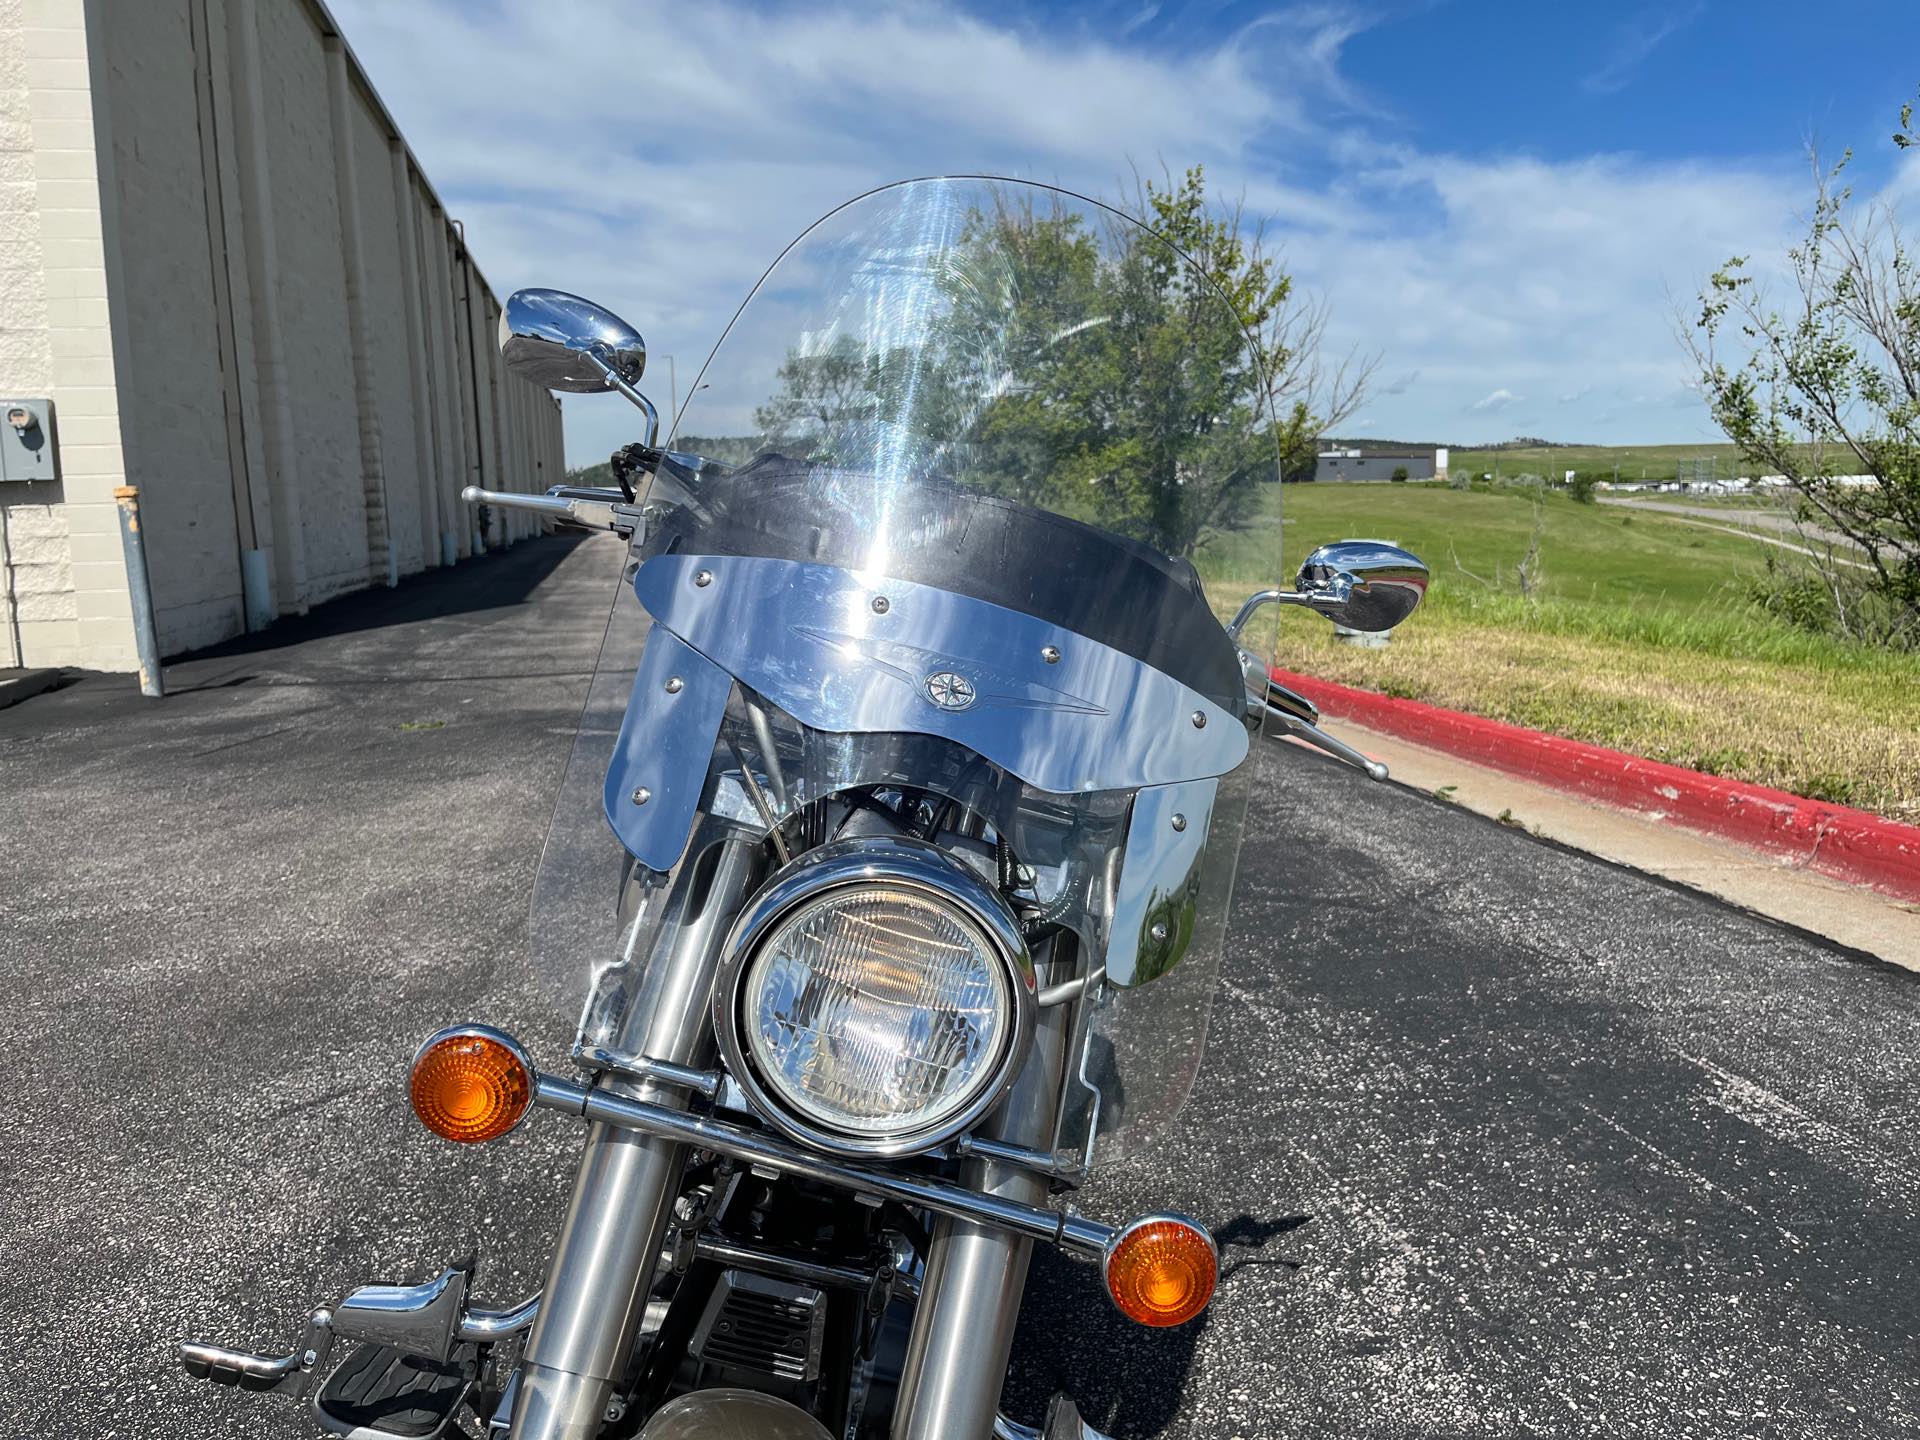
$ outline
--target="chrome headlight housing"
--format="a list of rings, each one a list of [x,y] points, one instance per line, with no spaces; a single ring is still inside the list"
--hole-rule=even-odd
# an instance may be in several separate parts
[[[731,934],[716,994],[716,1031],[725,1062],[759,1115],[794,1139],[837,1153],[886,1156],[923,1152],[964,1131],[986,1113],[1016,1077],[1030,1044],[1035,1000],[1034,972],[1017,923],[1003,900],[981,879],[932,845],[903,838],[863,838],[822,846],[779,872],[750,903]]]

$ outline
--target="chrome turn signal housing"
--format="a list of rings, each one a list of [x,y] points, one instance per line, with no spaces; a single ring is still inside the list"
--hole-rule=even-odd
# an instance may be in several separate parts
[[[758,1114],[789,1137],[830,1152],[881,1157],[923,1152],[962,1132],[989,1111],[1018,1073],[1031,1039],[1035,1001],[1034,973],[1018,924],[999,896],[979,878],[932,845],[902,838],[866,838],[823,846],[777,874],[750,903],[731,935],[716,995],[716,1030],[725,1062]]]
[[[1183,1216],[1163,1213],[1140,1217],[1116,1233],[1107,1246],[1101,1265],[1110,1297],[1121,1312],[1136,1323],[1161,1328],[1181,1325],[1201,1314],[1211,1299],[1218,1280],[1218,1252],[1211,1234],[1197,1222]]]
[[[469,1025],[442,1030],[425,1041],[413,1058],[409,1080],[409,1097],[416,1115],[432,1133],[457,1143],[476,1144],[499,1138],[517,1126],[533,1102],[536,1075],[524,1050],[511,1036],[487,1026]]]

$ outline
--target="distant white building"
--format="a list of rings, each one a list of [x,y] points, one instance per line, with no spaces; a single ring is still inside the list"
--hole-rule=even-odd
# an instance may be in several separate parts
[[[1317,452],[1314,479],[1321,482],[1363,482],[1390,481],[1397,471],[1407,480],[1446,479],[1448,467],[1448,451],[1445,447],[1414,449],[1351,446],[1325,448]]]

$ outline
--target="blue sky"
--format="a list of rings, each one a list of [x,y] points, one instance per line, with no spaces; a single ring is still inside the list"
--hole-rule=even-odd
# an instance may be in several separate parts
[[[1732,254],[1781,255],[1812,194],[1806,147],[1856,150],[1855,191],[1910,210],[1920,203],[1920,151],[1899,162],[1888,139],[1900,103],[1920,90],[1920,4],[1698,0],[1669,3],[1152,3],[983,6],[705,3],[690,5],[332,0],[343,29],[499,291],[542,283],[603,299],[648,335],[651,385],[665,409],[669,367],[684,385],[765,263],[817,214],[879,182],[941,171],[996,171],[1111,194],[1131,171],[1204,163],[1215,189],[1264,219],[1298,281],[1329,307],[1328,349],[1379,357],[1373,392],[1347,433],[1470,444],[1526,433],[1569,442],[1650,443],[1714,439],[1675,336],[1676,316],[1717,262]],[[566,399],[570,464],[594,461],[634,432],[632,412],[614,398]]]

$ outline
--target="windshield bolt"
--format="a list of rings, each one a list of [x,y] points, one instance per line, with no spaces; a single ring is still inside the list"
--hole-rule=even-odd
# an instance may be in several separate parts
[[[1041,655],[1045,663],[1050,665],[1057,664],[1061,657],[1061,651],[1056,647],[1050,645],[1042,648]]]
[[[1156,921],[1151,926],[1149,932],[1150,938],[1156,943],[1165,943],[1169,933],[1168,927],[1164,921]]]
[[[886,596],[875,596],[871,602],[871,607],[874,613],[885,615],[890,609],[890,602]]]
[[[631,796],[632,802],[636,805],[645,805],[651,798],[651,791],[645,786],[635,788]]]
[[[1187,826],[1187,819],[1184,814],[1176,813],[1171,818],[1172,829],[1177,832],[1184,832]]]
[[[711,570],[702,569],[694,574],[694,585],[703,588],[711,584],[713,578]]]
[[[1207,718],[1204,712],[1197,710],[1192,713],[1191,718],[1193,726],[1197,729],[1205,729],[1207,722]]]
[[[678,694],[684,689],[684,682],[680,676],[672,676],[665,683],[665,691],[670,694]]]

